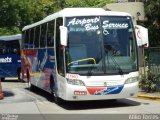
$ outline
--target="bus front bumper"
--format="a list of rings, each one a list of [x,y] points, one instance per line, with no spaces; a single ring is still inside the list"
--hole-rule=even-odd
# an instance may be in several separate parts
[[[122,86],[117,86],[105,87],[105,90],[104,87],[92,87],[86,88],[88,87],[84,86],[68,85],[64,96],[62,99],[69,101],[77,101],[94,100],[100,100],[115,99],[119,99],[132,97],[137,95],[138,91],[138,82],[133,83],[127,84],[126,84]]]

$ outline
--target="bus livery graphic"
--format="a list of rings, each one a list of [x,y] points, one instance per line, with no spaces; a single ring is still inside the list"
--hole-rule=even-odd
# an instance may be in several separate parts
[[[39,22],[25,26],[22,31],[23,35],[22,45],[23,47],[22,52],[27,62],[22,59],[22,68],[24,79],[26,78],[31,88],[36,86],[54,95],[56,102],[58,102],[60,98],[64,100],[71,101],[96,100],[113,99],[117,99],[131,97],[137,94],[138,90],[138,82],[139,78],[138,67],[137,46],[134,28],[131,15],[127,13],[110,11],[106,11],[100,8],[66,8],[58,12],[48,16]]]

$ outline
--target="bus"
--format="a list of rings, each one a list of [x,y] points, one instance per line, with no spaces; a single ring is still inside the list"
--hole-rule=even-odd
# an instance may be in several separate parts
[[[42,89],[54,95],[54,98],[57,103],[61,100],[68,101],[103,100],[110,99],[120,99],[135,96],[138,91],[139,72],[138,64],[137,45],[134,27],[132,21],[132,17],[130,14],[122,12],[106,11],[101,8],[66,8],[46,17],[42,20],[26,26],[22,29],[22,61],[22,78],[27,81],[30,88],[37,87]]]
[[[8,78],[14,77],[18,77],[18,80],[21,80],[21,60],[20,53],[21,43],[21,39],[22,35],[20,34],[16,34],[14,35],[0,36],[0,75],[1,81],[4,81],[6,77],[10,77]]]

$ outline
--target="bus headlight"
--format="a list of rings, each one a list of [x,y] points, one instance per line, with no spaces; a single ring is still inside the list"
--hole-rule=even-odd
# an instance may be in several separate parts
[[[128,78],[125,83],[126,84],[133,83],[139,81],[139,77],[130,77],[132,78]]]
[[[67,79],[67,83],[70,84],[74,85],[85,86],[84,82],[82,80],[74,79]]]

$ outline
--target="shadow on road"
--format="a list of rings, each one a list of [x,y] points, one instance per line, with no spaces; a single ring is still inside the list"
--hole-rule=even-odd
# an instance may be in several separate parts
[[[35,95],[36,93],[36,98],[41,101],[46,101],[46,100],[50,102],[54,102],[54,100],[53,96],[49,93],[39,88],[35,87],[33,88],[35,89],[30,90],[30,88],[25,88],[26,90],[34,93]]]
[[[84,101],[68,102],[64,102],[61,104],[59,106],[67,110],[80,110],[91,109],[110,108],[123,107],[138,106],[142,103],[133,100],[125,99],[120,99],[118,100],[104,100],[88,101]],[[37,88],[32,91],[32,92],[45,98],[49,101],[52,102],[54,102],[54,99],[52,95],[38,88]],[[28,88],[25,89],[29,90]]]
[[[15,95],[12,91],[3,91],[4,97],[11,97]]]
[[[111,108],[122,107],[137,106],[141,104],[141,103],[131,100],[127,99],[121,99],[117,100],[104,100],[88,101],[72,102],[68,102],[65,104],[59,105],[62,107],[67,110],[79,110],[92,109],[96,109],[107,108]]]

